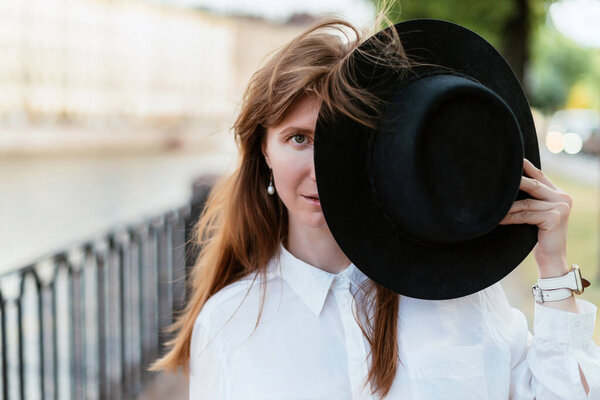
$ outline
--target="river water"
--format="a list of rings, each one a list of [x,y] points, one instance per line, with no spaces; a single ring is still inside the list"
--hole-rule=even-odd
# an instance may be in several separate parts
[[[185,204],[190,200],[192,180],[204,174],[221,173],[235,165],[235,155],[221,153],[140,155],[132,156],[86,156],[9,159],[0,159],[0,274],[25,265],[55,251],[68,248],[70,244],[98,237],[112,228],[127,225]]]

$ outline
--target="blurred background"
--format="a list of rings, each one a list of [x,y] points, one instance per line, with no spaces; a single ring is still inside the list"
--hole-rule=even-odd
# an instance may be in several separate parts
[[[42,398],[41,392],[63,398],[187,398],[184,379],[131,371],[144,369],[151,357],[143,359],[146,347],[158,352],[159,337],[144,338],[142,333],[168,324],[160,315],[161,302],[147,310],[135,302],[146,296],[166,295],[172,305],[176,303],[173,289],[166,286],[176,276],[175,259],[184,245],[160,245],[183,228],[193,215],[173,210],[190,205],[195,178],[226,173],[235,166],[236,150],[230,128],[247,81],[269,53],[324,16],[341,16],[368,30],[381,3],[376,0],[294,1],[192,0],[0,0],[0,259],[0,298],[2,321],[2,392],[6,398]],[[395,22],[415,18],[438,18],[458,23],[480,34],[502,53],[520,80],[528,96],[536,124],[544,173],[575,199],[569,223],[568,262],[580,264],[585,277],[593,283],[581,297],[600,305],[600,0],[498,0],[490,3],[465,0],[402,0],[396,2],[389,16]],[[534,303],[529,289],[538,277],[532,254],[502,282],[511,303],[526,313],[532,332]],[[136,296],[110,303],[110,287],[122,287],[139,277]],[[135,244],[138,237],[131,226],[146,226],[146,244]],[[145,254],[152,256],[154,273],[144,276]],[[144,293],[144,279],[152,279],[157,292]],[[110,266],[114,255],[114,273],[98,274],[99,266]],[[111,342],[113,319],[124,327],[113,332],[120,338]],[[171,266],[164,276],[160,267],[161,256]],[[98,329],[94,318],[105,314],[107,322]],[[131,232],[124,241],[117,240],[113,232]],[[155,230],[149,220],[159,218],[163,230]],[[600,328],[597,320],[594,341],[600,345]],[[141,315],[150,315],[154,323],[147,327]],[[126,262],[118,261],[117,249],[124,250]],[[136,329],[125,327],[128,319],[136,320]]]

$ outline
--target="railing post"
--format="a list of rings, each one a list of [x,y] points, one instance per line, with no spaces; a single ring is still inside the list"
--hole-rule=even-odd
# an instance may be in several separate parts
[[[5,301],[0,290],[0,318],[1,340],[0,348],[2,353],[2,390],[3,400],[8,400],[9,387],[8,374],[8,365],[7,344],[6,337],[7,333],[6,322],[6,314]]]
[[[97,325],[98,345],[97,349],[98,361],[98,380],[99,398],[104,400],[107,396],[106,385],[107,370],[106,355],[106,326],[105,315],[106,311],[105,302],[104,284],[105,260],[104,256],[95,249],[96,271],[96,285],[97,291],[96,295],[97,303]]]
[[[119,394],[121,398],[128,397],[130,384],[129,377],[130,377],[127,365],[127,356],[129,349],[127,345],[127,330],[126,306],[127,302],[126,300],[125,283],[129,283],[126,277],[126,269],[129,265],[126,265],[125,246],[122,242],[117,243],[118,259],[118,271],[119,315],[119,332],[120,354],[119,361],[120,365]]]
[[[194,180],[192,190],[191,208],[189,217],[186,222],[185,235],[186,244],[185,249],[186,271],[186,282],[187,282],[192,268],[198,255],[200,249],[193,241],[193,229],[195,224],[198,220],[206,204],[210,192],[218,178],[218,175],[203,175]],[[186,303],[189,296],[186,289]]]

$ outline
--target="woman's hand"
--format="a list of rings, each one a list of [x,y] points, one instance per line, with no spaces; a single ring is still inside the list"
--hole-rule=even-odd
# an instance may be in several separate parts
[[[566,256],[567,224],[572,204],[572,198],[548,179],[541,170],[537,169],[529,160],[524,159],[524,171],[529,177],[523,176],[520,185],[520,189],[528,193],[535,198],[515,201],[507,214],[500,223],[501,225],[527,223],[538,226],[538,242],[534,248],[534,256],[538,266],[539,278],[562,276],[569,271]]]

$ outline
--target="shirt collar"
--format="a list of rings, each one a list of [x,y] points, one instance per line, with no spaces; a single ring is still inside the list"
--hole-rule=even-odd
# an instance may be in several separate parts
[[[280,277],[287,282],[294,291],[316,316],[319,316],[323,307],[330,288],[337,275],[342,279],[346,278],[350,282],[357,286],[367,278],[352,262],[342,271],[336,274],[325,271],[317,267],[311,265],[293,256],[280,242],[279,253],[272,258],[270,265],[271,272]]]

